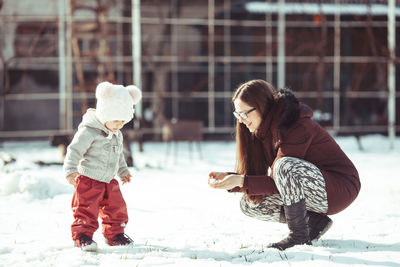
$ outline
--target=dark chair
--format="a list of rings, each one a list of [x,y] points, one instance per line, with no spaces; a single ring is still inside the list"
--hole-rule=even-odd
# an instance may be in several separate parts
[[[167,143],[167,147],[166,156],[168,157],[170,153],[171,147],[171,143],[174,147],[175,153],[175,161],[177,160],[178,148],[178,142],[188,142],[189,146],[189,156],[192,160],[192,148],[193,142],[196,142],[200,159],[202,159],[201,146],[201,142],[203,138],[203,122],[194,120],[182,120],[178,121],[172,120],[163,125],[162,132],[162,140]]]

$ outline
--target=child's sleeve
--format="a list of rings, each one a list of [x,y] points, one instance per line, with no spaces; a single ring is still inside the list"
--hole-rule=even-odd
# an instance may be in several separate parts
[[[130,174],[130,172],[129,172],[123,151],[121,151],[119,159],[119,164],[118,175],[120,178],[124,177],[128,174]]]
[[[121,149],[122,147],[119,157],[119,165],[117,173],[120,178],[122,178],[126,176],[127,174],[131,174],[130,173],[128,169],[127,162],[126,164],[125,158],[123,146],[123,136],[121,132],[119,133],[120,139],[119,138]]]
[[[65,177],[74,172],[78,172],[77,167],[80,161],[92,143],[95,138],[83,127],[78,130],[70,144],[67,148],[67,151],[63,166]]]

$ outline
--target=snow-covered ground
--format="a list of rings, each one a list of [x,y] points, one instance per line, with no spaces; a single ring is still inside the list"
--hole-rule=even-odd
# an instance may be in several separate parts
[[[396,151],[390,151],[387,138],[379,136],[369,136],[361,138],[366,151],[359,151],[354,137],[336,139],[358,168],[361,177],[362,189],[358,198],[348,209],[332,217],[334,225],[314,246],[297,246],[283,252],[265,247],[268,243],[279,240],[288,234],[286,225],[275,223],[258,221],[242,214],[238,204],[241,194],[230,194],[223,190],[211,189],[206,182],[209,171],[233,171],[236,145],[232,142],[205,142],[201,145],[203,160],[195,148],[190,156],[187,143],[180,143],[178,153],[166,156],[166,143],[144,143],[144,153],[140,153],[133,147],[137,168],[133,169],[134,177],[132,182],[121,187],[127,204],[130,218],[126,231],[136,242],[131,247],[111,247],[104,244],[100,229],[96,232],[94,238],[99,244],[98,253],[85,253],[73,246],[70,235],[70,225],[72,221],[70,206],[73,189],[66,181],[60,165],[42,166],[34,163],[38,161],[51,162],[58,161],[60,157],[58,149],[50,146],[48,142],[5,142],[0,149],[0,188],[0,266],[203,266],[265,266],[266,262],[278,266],[400,266],[400,137],[396,141]],[[6,165],[2,163],[11,155],[17,160]]]

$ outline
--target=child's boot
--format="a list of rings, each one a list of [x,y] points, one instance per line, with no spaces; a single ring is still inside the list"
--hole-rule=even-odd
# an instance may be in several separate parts
[[[80,248],[84,251],[92,252],[96,252],[97,250],[97,244],[96,242],[92,240],[92,238],[85,234],[79,234],[79,235],[75,241],[75,246]]]
[[[109,239],[106,239],[106,242],[111,246],[123,246],[128,245],[133,243],[133,241],[130,237],[123,233],[120,233]]]

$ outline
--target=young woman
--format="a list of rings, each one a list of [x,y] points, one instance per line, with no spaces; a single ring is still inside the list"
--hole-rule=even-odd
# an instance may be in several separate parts
[[[311,108],[304,104],[300,103],[289,89],[275,90],[273,86],[262,80],[253,80],[239,86],[232,99],[235,110],[234,114],[237,119],[236,137],[237,147],[237,158],[235,174],[215,172],[210,172],[209,183],[212,188],[227,189],[231,192],[245,192],[240,204],[243,212],[247,215],[261,220],[287,223],[290,233],[287,238],[269,246],[282,250],[298,244],[308,244],[317,239],[328,230],[332,223],[331,219],[327,215],[335,214],[345,209],[354,201],[360,191],[360,182],[357,170],[353,164],[326,130],[321,127],[311,119],[313,114]]]

